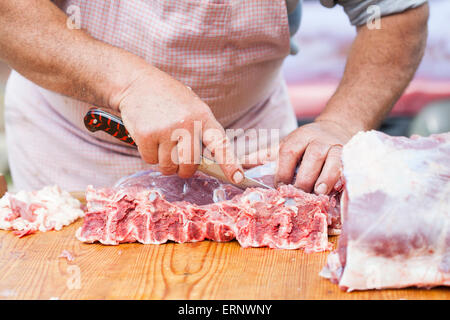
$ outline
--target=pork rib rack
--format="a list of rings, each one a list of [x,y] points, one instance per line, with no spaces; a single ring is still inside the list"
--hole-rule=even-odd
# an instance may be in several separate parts
[[[327,264],[321,275],[338,284],[345,291],[357,290],[407,287],[411,286],[424,287],[450,285],[450,133],[432,136],[427,138],[415,136],[410,139],[403,137],[391,137],[376,131],[359,133],[343,148],[343,162],[345,186],[341,204],[343,229],[339,241],[337,250],[329,255]]]

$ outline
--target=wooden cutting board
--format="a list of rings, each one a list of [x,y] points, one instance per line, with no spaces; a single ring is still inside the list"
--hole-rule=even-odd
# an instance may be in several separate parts
[[[197,243],[153,245],[131,244],[123,244],[119,246],[105,246],[98,244],[84,244],[77,240],[74,235],[77,228],[81,226],[81,220],[60,231],[34,234],[20,239],[7,231],[0,231],[0,299],[450,299],[450,288],[437,288],[429,290],[412,289],[369,291],[348,293],[340,291],[337,286],[317,275],[325,264],[327,253],[306,254],[299,250],[278,250],[263,248],[241,248],[237,242],[221,243],[206,241]],[[73,262],[59,256],[65,249],[74,256]],[[331,242],[336,243],[337,238],[333,238]]]
[[[6,193],[7,189],[7,183],[5,178],[3,174],[1,172],[0,174],[0,198]]]

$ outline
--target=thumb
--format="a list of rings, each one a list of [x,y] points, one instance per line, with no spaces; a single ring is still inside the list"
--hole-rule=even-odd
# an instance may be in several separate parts
[[[205,122],[202,138],[203,143],[213,157],[215,161],[219,164],[228,180],[238,184],[244,179],[244,172],[229,140],[222,126],[214,119],[210,119]]]

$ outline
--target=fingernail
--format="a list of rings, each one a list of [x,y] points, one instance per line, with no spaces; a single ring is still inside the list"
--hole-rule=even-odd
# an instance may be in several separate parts
[[[325,194],[327,192],[327,188],[328,189],[326,184],[324,183],[319,184],[316,188],[316,190],[315,188],[317,194]]]
[[[233,181],[238,184],[242,182],[244,177],[242,173],[240,171],[236,171],[233,176]]]

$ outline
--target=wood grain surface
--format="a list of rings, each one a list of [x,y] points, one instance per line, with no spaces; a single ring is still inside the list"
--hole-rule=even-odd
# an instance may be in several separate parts
[[[5,178],[3,174],[1,172],[0,175],[0,198],[4,196],[3,195],[7,192],[7,183]]]
[[[123,244],[119,246],[105,246],[97,244],[83,244],[73,236],[81,221],[59,231],[35,234],[20,239],[7,231],[0,231],[0,299],[7,299],[450,299],[450,292],[449,288],[368,291],[348,293],[340,291],[337,286],[317,275],[325,263],[327,253],[313,254],[306,254],[298,250],[276,250],[264,248],[243,249],[237,242],[224,243],[204,242],[184,244],[147,245],[137,244]],[[75,257],[72,262],[60,256],[65,249]]]

